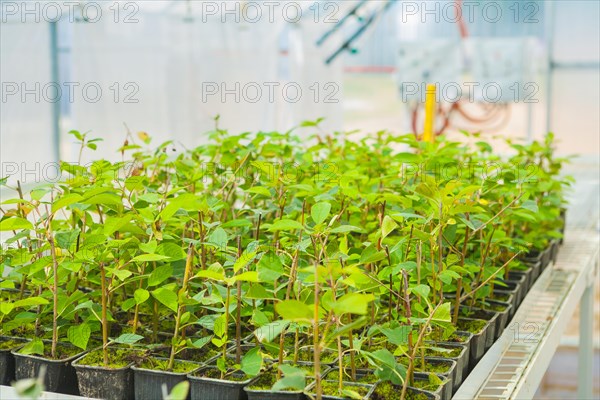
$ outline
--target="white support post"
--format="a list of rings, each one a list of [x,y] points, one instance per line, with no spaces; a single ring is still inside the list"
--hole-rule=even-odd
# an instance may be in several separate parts
[[[589,399],[593,399],[593,323],[593,292],[594,286],[592,281],[586,288],[581,299],[580,306],[580,324],[579,328],[580,332],[578,366],[578,399],[584,400]]]

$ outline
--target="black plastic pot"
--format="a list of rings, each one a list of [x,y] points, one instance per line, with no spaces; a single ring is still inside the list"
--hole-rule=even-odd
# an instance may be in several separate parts
[[[499,329],[498,321],[499,313],[494,311],[483,310],[475,308],[471,308],[468,315],[471,318],[482,319],[490,322],[489,326],[487,334],[486,332],[485,350],[487,351],[493,344],[496,338],[496,333]]]
[[[71,363],[76,359],[82,356],[86,352],[82,352],[68,358],[60,360],[55,360],[49,359],[36,355],[30,355],[20,354],[16,349],[11,352],[15,359],[15,380],[30,378],[36,378],[39,374],[39,370],[42,365],[46,365],[46,372],[44,382],[45,390],[47,391],[65,394],[79,395],[78,382],[76,372]],[[69,344],[60,344],[64,346],[74,347]]]
[[[531,262],[527,262],[526,260],[525,264],[530,267],[531,271],[531,275],[532,283],[535,282],[540,275],[542,271],[542,263],[541,261]]]
[[[0,350],[0,385],[10,385],[11,382],[15,380],[15,360],[13,354],[10,352],[19,348],[28,341],[27,339],[12,337],[0,336],[0,341],[12,340],[13,341],[20,342],[23,344],[8,349],[4,349]]]
[[[504,281],[505,286],[495,285],[493,294],[501,294],[511,296],[507,301],[512,305],[510,316],[512,316],[520,304],[519,297],[520,296],[519,289],[515,283],[508,281]]]
[[[470,341],[473,335],[471,333],[458,331],[455,333],[463,334],[467,334],[468,339],[465,343],[451,342],[429,342],[432,346],[450,349],[460,349],[461,351],[459,355],[455,357],[438,356],[439,358],[446,359],[450,359],[456,361],[456,369],[455,367],[456,375],[453,384],[454,391],[457,389],[469,373],[469,355]]]
[[[247,400],[247,395],[243,388],[252,381],[252,378],[241,381],[232,381],[195,376],[188,373],[187,378],[190,382],[190,396],[191,400]],[[197,374],[202,372],[202,371],[212,367],[205,367],[195,373]]]
[[[481,359],[485,353],[486,349],[486,339],[488,335],[490,325],[489,321],[485,321],[486,325],[477,333],[471,333],[472,337],[470,341],[469,366],[469,372],[473,369]],[[471,321],[475,318],[459,318],[459,320]]]
[[[521,284],[522,288],[523,298],[524,299],[528,292],[532,284],[531,275],[531,268],[526,270],[514,270],[509,272],[509,280],[514,281],[519,281],[523,282]],[[524,280],[520,281],[523,276]]]
[[[378,382],[375,386],[370,397],[370,400],[386,400],[389,398],[384,396],[388,393],[377,393],[380,389],[387,385],[392,385],[393,391],[397,393],[400,393],[403,387],[399,385],[394,385],[388,382]],[[406,393],[419,394],[425,395],[428,400],[440,400],[440,395],[436,394],[430,392],[415,388],[409,386]]]
[[[544,250],[542,254],[541,267],[542,270],[545,270],[548,266],[551,260],[552,254],[552,244],[550,243]]]
[[[245,393],[246,392],[248,400],[304,400],[306,397],[303,392],[293,391],[275,391],[255,390],[247,388],[244,388]]]
[[[517,304],[520,306],[525,297],[527,293],[525,289],[526,283],[526,276],[522,274],[509,274],[509,279],[503,281],[507,284],[511,284],[515,285],[517,300]]]
[[[441,379],[445,381],[442,385],[440,385],[438,389],[434,391],[430,391],[422,390],[425,392],[429,392],[433,394],[438,396],[442,400],[451,400],[452,396],[452,392],[451,381],[443,376],[437,375]],[[414,379],[422,381],[429,381],[429,373],[414,373]]]
[[[457,362],[451,358],[435,357],[425,357],[425,362],[432,364],[440,364],[449,365],[447,372],[437,374],[445,377],[450,380],[450,385],[453,393],[455,387],[457,389],[460,384],[457,379],[457,375],[458,371],[457,366]]]
[[[558,254],[560,247],[560,240],[556,240],[556,239],[551,242],[550,254],[551,252],[550,258],[553,263],[556,263]]]
[[[165,384],[169,393],[175,385],[187,380],[187,375],[190,374],[201,368],[201,364],[197,364],[197,368],[191,371],[180,373],[157,370],[153,370],[134,366],[130,367],[133,372],[135,400],[158,399],[162,398],[162,386]],[[165,361],[168,359],[159,358],[155,358],[161,360]],[[191,361],[187,361],[188,363],[192,363]]]
[[[76,370],[79,386],[79,391],[82,396],[97,399],[126,400],[130,400],[134,398],[133,372],[130,368],[134,363],[121,368],[109,368],[97,366],[90,366],[81,363],[85,355],[73,361],[73,366]]]
[[[487,310],[479,308],[481,310],[490,313],[494,313],[498,315],[496,320],[494,340],[498,339],[504,331],[509,321],[509,317],[512,306],[510,303],[493,300],[487,300],[485,301],[491,305],[497,305],[504,306],[506,310],[502,311]]]
[[[348,388],[355,387],[362,387],[370,389],[363,399],[369,399],[375,389],[375,385],[362,384],[358,383],[350,382],[345,382],[344,380],[343,385]],[[327,395],[323,394],[322,397],[323,400],[347,400],[347,397],[342,397],[331,395]],[[316,382],[314,382],[306,387],[305,392],[310,394],[315,388]],[[337,384],[338,381],[331,381],[329,382],[334,382]],[[314,398],[314,393],[313,396]]]
[[[251,382],[243,389],[246,393],[248,400],[304,400],[306,397],[302,391],[282,391],[260,390],[250,389],[249,386],[253,383]],[[260,379],[260,375],[253,379]]]
[[[564,208],[562,208],[560,214],[560,218],[562,222],[562,227],[561,225],[560,231],[563,236],[559,241],[559,244],[562,245],[564,241],[564,237],[566,226],[566,214],[567,210]]]

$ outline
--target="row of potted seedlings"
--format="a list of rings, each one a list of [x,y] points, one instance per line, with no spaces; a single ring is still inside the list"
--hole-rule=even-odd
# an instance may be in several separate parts
[[[46,365],[45,390],[109,399],[160,398],[181,381],[189,381],[191,399],[338,399],[449,399],[502,332],[535,280],[556,254],[564,225],[564,190],[569,181],[559,175],[564,160],[554,157],[551,134],[543,143],[509,144],[513,153],[500,158],[476,135],[467,135],[461,143],[442,138],[433,144],[380,132],[372,138],[322,134],[316,121],[302,127],[320,132],[304,141],[291,132],[231,135],[217,127],[209,144],[179,153],[170,141],[150,150],[148,135],[127,136],[117,162],[98,160],[82,166],[83,149],[95,149],[97,140],[75,131],[70,132],[81,145],[80,160],[61,163],[64,179],[55,184],[44,184],[26,194],[17,182],[14,198],[2,203],[0,229],[3,233],[1,297],[0,384],[37,375],[41,365]]]

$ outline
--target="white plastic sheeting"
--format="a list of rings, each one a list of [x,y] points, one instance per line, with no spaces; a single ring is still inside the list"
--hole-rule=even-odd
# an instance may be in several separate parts
[[[293,25],[276,12],[274,19],[265,14],[258,18],[249,11],[237,23],[235,14],[227,15],[221,10],[214,15],[207,14],[202,2],[162,2],[162,8],[155,4],[143,2],[135,15],[136,23],[116,23],[110,17],[91,23],[80,22],[73,25],[72,46],[72,80],[83,85],[88,84],[91,95],[100,88],[103,95],[98,99],[81,99],[72,104],[71,127],[82,131],[92,131],[91,136],[104,138],[103,149],[117,149],[124,141],[126,132],[125,123],[133,132],[146,131],[152,137],[154,145],[170,138],[188,147],[204,143],[207,132],[215,127],[214,117],[220,115],[219,127],[235,132],[265,130],[286,130],[306,119],[327,118],[327,127],[341,130],[341,64],[325,67],[323,51],[314,47],[316,35],[328,28],[310,21]],[[287,54],[283,54],[281,43],[282,31],[289,36]]]
[[[2,98],[0,102],[0,177],[11,175],[10,183],[15,184],[18,179],[25,185],[43,181],[46,176],[51,179],[57,175],[55,165],[50,165],[53,161],[52,124],[52,101],[57,101],[57,94],[51,83],[51,68],[49,47],[50,41],[50,32],[48,24],[24,23],[9,21],[2,24],[0,28],[0,79],[2,83]]]

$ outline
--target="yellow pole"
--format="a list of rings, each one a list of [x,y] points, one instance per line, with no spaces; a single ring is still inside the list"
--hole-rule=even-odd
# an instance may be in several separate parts
[[[423,137],[424,141],[433,143],[435,139],[434,127],[436,107],[436,84],[428,84],[426,89],[425,110],[424,132]]]

